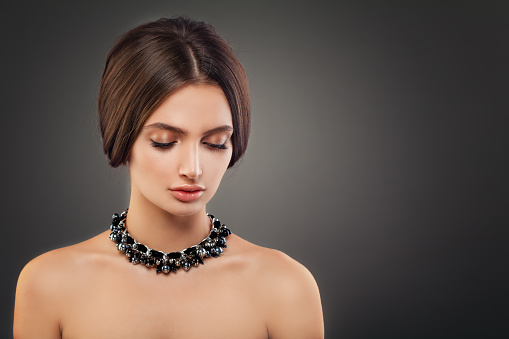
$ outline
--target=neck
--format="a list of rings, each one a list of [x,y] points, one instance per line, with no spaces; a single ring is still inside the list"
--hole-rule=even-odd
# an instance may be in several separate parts
[[[187,216],[177,216],[166,211],[146,200],[131,195],[129,210],[126,221],[127,229],[131,236],[139,242],[153,249],[165,252],[179,251],[195,245],[205,238],[209,234],[211,226],[210,220],[206,214],[205,207],[197,213]]]

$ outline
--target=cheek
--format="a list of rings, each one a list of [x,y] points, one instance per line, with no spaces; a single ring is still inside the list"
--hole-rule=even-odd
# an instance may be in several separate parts
[[[228,151],[222,152],[219,154],[212,154],[206,159],[207,163],[203,170],[207,172],[206,174],[210,179],[214,178],[215,182],[219,183],[226,171],[231,158],[232,152],[230,148]]]
[[[170,169],[171,163],[170,157],[165,157],[159,152],[155,152],[150,149],[141,150],[134,148],[131,156],[130,163],[131,175],[134,175],[139,181],[146,182],[152,179],[158,180],[166,175]]]

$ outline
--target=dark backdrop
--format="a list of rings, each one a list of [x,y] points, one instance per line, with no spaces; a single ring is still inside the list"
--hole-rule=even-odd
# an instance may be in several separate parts
[[[113,1],[105,2],[3,1],[2,6],[1,96],[2,266],[0,317],[1,337],[10,337],[16,278],[26,261],[48,250],[81,241],[107,229],[111,214],[128,206],[128,170],[111,170],[102,154],[95,114],[98,86],[105,57],[115,38],[135,25],[164,16],[184,14],[210,23],[232,43],[249,76],[253,113],[252,137],[243,163],[228,174],[209,208],[238,235],[258,244],[282,250],[309,267],[322,292],[327,338],[500,338],[509,336],[508,259],[508,155],[507,125],[509,1],[337,1],[228,1]]]

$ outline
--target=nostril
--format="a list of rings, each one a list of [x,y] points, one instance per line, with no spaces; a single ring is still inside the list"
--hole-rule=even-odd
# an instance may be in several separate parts
[[[197,166],[192,166],[194,167],[184,167],[179,171],[181,176],[183,176],[187,177],[191,179],[195,179],[199,177],[202,173],[202,172],[201,168]]]

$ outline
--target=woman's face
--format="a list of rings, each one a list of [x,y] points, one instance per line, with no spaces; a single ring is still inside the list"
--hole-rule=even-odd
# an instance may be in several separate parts
[[[192,215],[204,209],[207,202],[213,197],[228,166],[232,153],[231,136],[233,132],[231,112],[226,98],[221,88],[216,85],[186,85],[171,93],[155,111],[148,118],[134,144],[129,157],[132,197],[139,199],[144,203],[152,204],[174,215],[183,216]]]

